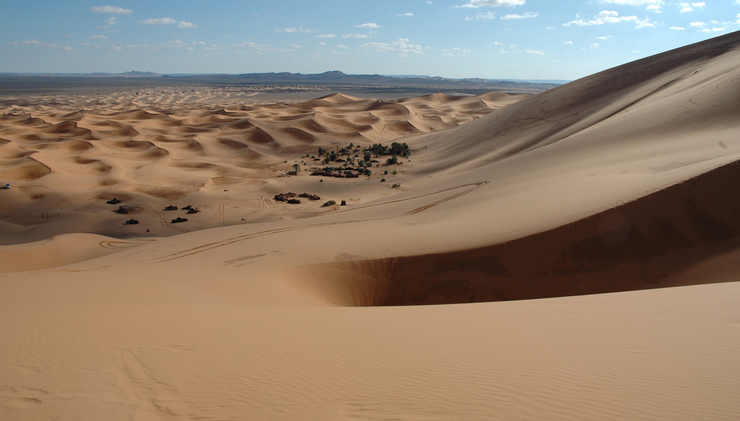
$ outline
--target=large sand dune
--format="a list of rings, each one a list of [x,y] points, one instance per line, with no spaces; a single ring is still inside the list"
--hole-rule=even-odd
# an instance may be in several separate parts
[[[91,96],[40,96],[9,99],[0,119],[0,181],[11,182],[17,188],[4,192],[0,220],[9,227],[0,234],[0,244],[27,242],[65,233],[87,232],[120,237],[140,236],[148,229],[151,236],[163,236],[246,221],[273,220],[288,215],[286,210],[263,206],[272,191],[268,186],[290,187],[295,183],[282,176],[297,162],[307,170],[317,163],[314,159],[319,146],[328,149],[349,144],[364,145],[379,142],[387,144],[407,134],[437,131],[461,125],[530,95],[499,94],[483,98],[440,95],[402,100],[380,101],[337,94],[306,102],[271,104],[242,104],[193,90],[153,91]],[[181,227],[173,227],[159,211],[174,202],[180,206],[192,205],[204,210]],[[134,208],[141,225],[122,227],[125,218],[113,213],[106,201],[115,198]],[[363,201],[387,194],[386,187],[379,185],[362,195]],[[302,213],[317,214],[323,210],[302,206]],[[315,193],[333,194],[330,187]],[[309,181],[300,177],[299,185]],[[380,181],[379,173],[371,180]]]
[[[0,176],[13,182],[13,188],[1,191],[3,243],[39,242],[0,246],[6,263],[0,275],[0,414],[3,419],[316,419],[486,420],[495,419],[737,419],[740,415],[740,307],[740,165],[740,54],[739,32],[611,69],[529,98],[498,93],[462,98],[441,95],[382,102],[337,94],[303,103],[223,106],[188,93],[28,98],[8,108],[0,121]],[[408,143],[413,154],[400,165],[372,167],[372,176],[355,179],[282,175],[296,163],[311,168],[316,148],[397,141]],[[348,206],[289,205],[272,200],[273,194],[306,191],[346,202]],[[172,225],[164,204],[196,204],[202,211],[190,222]],[[125,227],[106,200],[115,196],[132,207],[142,224]]]

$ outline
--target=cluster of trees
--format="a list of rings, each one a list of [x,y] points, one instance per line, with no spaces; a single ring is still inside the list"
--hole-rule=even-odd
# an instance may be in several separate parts
[[[368,152],[373,153],[378,156],[386,155],[403,156],[407,159],[410,155],[410,151],[408,145],[404,143],[393,142],[390,147],[382,145],[380,143],[372,145],[372,146],[364,150]]]
[[[406,143],[394,142],[389,146],[378,143],[362,149],[362,159],[356,164],[362,168],[370,167],[372,162],[378,162],[373,160],[373,156],[377,157],[390,155],[391,157],[385,160],[388,165],[395,165],[399,163],[398,159],[399,155],[405,158],[410,158],[410,149]],[[345,162],[345,166],[355,162],[355,157],[359,158],[360,149],[352,143],[347,147],[343,148],[339,148],[335,151],[328,151],[320,146],[318,149],[318,155],[324,158],[322,163],[327,164],[330,162]],[[346,159],[341,158],[346,156]]]

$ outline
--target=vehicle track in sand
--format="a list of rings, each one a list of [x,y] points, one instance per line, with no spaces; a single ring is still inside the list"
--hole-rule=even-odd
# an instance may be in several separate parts
[[[181,233],[191,232],[186,229],[176,226],[172,225],[171,223],[167,221],[167,216],[162,212],[157,210],[151,206],[147,205],[146,208],[153,212],[157,217],[161,225],[172,229]]]
[[[57,200],[42,210],[41,215],[42,222],[33,226],[23,232],[24,234],[32,232],[41,227],[52,220],[48,212],[63,203],[72,207],[76,206],[66,200],[67,199],[57,191],[49,187],[45,186],[33,186],[33,188],[40,188],[50,192]]]
[[[136,246],[142,244],[155,241],[157,240],[153,239],[144,239],[142,240],[119,241],[113,240],[102,241],[98,243],[102,248],[111,249],[124,249]]]
[[[400,215],[333,222],[309,224],[301,226],[270,229],[247,234],[239,235],[221,240],[208,243],[162,256],[142,260],[135,263],[107,265],[81,269],[56,269],[32,272],[38,274],[44,273],[83,272],[114,269],[135,266],[140,266],[176,260],[216,249],[255,238],[283,233],[337,225],[343,225],[396,218],[413,215],[468,194],[490,183],[488,180],[479,182],[466,184],[416,196],[379,203],[342,211],[344,212],[380,206],[414,200],[468,187],[465,190],[413,209]],[[146,206],[160,217],[160,222],[164,225],[177,230],[180,227],[174,227],[167,223],[163,213],[158,211],[151,207]],[[8,274],[0,274],[0,277],[4,277]]]
[[[224,205],[218,205],[218,208],[215,214],[211,216],[206,219],[200,224],[199,228],[202,229],[205,227],[206,223],[214,219],[217,219],[216,225],[214,226],[218,227],[222,227],[224,224]]]

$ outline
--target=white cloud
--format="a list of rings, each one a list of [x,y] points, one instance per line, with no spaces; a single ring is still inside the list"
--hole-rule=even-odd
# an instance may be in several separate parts
[[[108,19],[107,24],[112,26],[117,24],[118,22],[118,18],[116,17],[112,17]]]
[[[508,14],[500,18],[505,20],[512,19],[518,19],[535,18],[539,16],[540,15],[536,12],[527,12],[521,15],[517,14]]]
[[[668,29],[673,30],[677,30],[682,31],[686,29],[682,27],[671,27]]]
[[[336,37],[336,34],[320,34],[322,35],[317,35],[316,38],[329,39]]]
[[[637,29],[648,28],[655,28],[654,24],[649,22],[649,18],[646,17],[644,20],[639,20],[639,18],[636,22],[636,27]]]
[[[590,48],[597,48],[601,45],[597,43],[592,43],[594,44],[590,44]]]
[[[109,5],[105,6],[98,6],[90,8],[89,11],[95,12],[97,13],[116,14],[129,15],[133,13],[133,10],[129,9],[125,9],[117,6],[112,6]]]
[[[607,36],[600,36],[596,37],[596,39],[603,40],[607,40],[613,38],[613,36],[609,35]]]
[[[275,29],[275,32],[294,33],[312,33],[317,32],[317,30],[305,29],[301,27],[292,27],[288,28],[279,28]]]
[[[693,11],[695,9],[693,8],[702,9],[706,6],[706,2],[681,2],[680,4],[681,10],[680,8],[680,13],[684,13]]]
[[[493,7],[511,7],[523,5],[525,4],[525,0],[470,0],[469,3],[454,7],[463,8],[470,8]]]
[[[402,13],[396,15],[398,16],[409,17],[413,17],[414,15],[415,14],[409,12],[407,13]]]
[[[177,25],[178,28],[187,29],[199,29],[197,25],[193,23],[184,21],[180,21]]]
[[[472,16],[466,16],[465,19],[466,21],[479,20],[490,20],[495,18],[495,12],[489,12],[491,11],[484,13],[483,12],[479,12],[476,16],[470,17]]]
[[[369,36],[365,34],[346,34],[341,36],[343,37],[341,38],[348,39],[365,39],[369,38]]]
[[[17,41],[12,43],[13,45],[20,46],[32,46],[36,47],[53,48],[59,48],[59,45],[47,43],[36,40],[25,40],[23,41]]]
[[[545,55],[545,52],[541,50],[537,50],[527,49],[524,51],[528,54],[539,55]]]
[[[638,6],[647,5],[647,9],[657,12],[660,12],[660,8],[665,4],[665,0],[600,0],[600,3],[616,4],[621,5]]]
[[[60,46],[60,45],[43,42],[36,40],[25,40],[21,41],[16,41],[11,43],[12,45],[21,46],[29,46],[43,48],[55,49],[64,51],[68,52],[72,52],[74,51],[71,47],[67,46]]]
[[[154,51],[158,50],[155,48],[150,44],[129,44],[124,47],[125,49],[129,51],[140,50],[150,50]],[[115,46],[114,51],[120,51],[121,47]]]
[[[381,26],[375,23],[363,23],[365,24],[356,25],[352,25],[355,27],[367,29],[377,29],[381,27]]]
[[[564,44],[567,45],[571,45],[574,43],[571,41],[565,41]]]
[[[91,39],[107,39],[107,37],[103,35],[94,35],[89,37]]]
[[[699,32],[721,32],[726,30],[725,28],[721,27],[715,27],[710,29],[708,28],[703,29]]]
[[[171,48],[182,48],[188,45],[180,40],[173,40],[159,45],[162,47]]]
[[[175,24],[177,22],[176,20],[171,18],[166,17],[164,18],[152,18],[141,21],[136,22],[142,25],[157,25],[162,26],[171,24]]]
[[[364,43],[359,47],[373,49],[379,52],[391,52],[398,53],[403,56],[407,56],[412,53],[415,54],[423,54],[423,47],[419,45],[410,44],[408,39],[400,39],[391,43],[373,42]]]
[[[270,45],[260,44],[250,41],[246,41],[236,45],[238,47],[242,47],[251,48],[254,54],[260,55],[264,53],[292,53],[303,47],[299,45],[293,45],[288,48],[283,48],[271,47]]]
[[[707,23],[698,21],[699,22],[691,22],[690,25],[692,27],[698,27],[702,28],[703,27],[707,25],[705,24]]]
[[[635,16],[619,16],[618,12],[605,10],[598,14],[591,20],[576,19],[576,20],[563,24],[563,26],[569,26],[573,25],[580,26],[586,26],[601,25],[607,23],[619,23],[627,21],[638,21],[638,18]]]
[[[335,48],[343,49],[347,49],[349,48],[348,46],[339,44],[338,46],[337,44]]]

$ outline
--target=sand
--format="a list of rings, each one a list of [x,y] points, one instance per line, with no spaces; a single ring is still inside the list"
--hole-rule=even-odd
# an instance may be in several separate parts
[[[82,96],[28,97],[6,109],[0,123],[0,176],[12,183],[11,190],[0,190],[3,258],[13,261],[0,272],[0,419],[55,419],[455,420],[534,419],[737,419],[740,414],[740,308],[740,205],[739,32],[611,69],[531,97],[498,93],[462,98],[440,95],[381,102],[338,94],[302,103],[237,105],[220,98],[186,92]],[[395,142],[407,143],[412,153],[401,165],[387,165],[381,156],[371,175],[352,179],[309,176],[317,149]],[[303,191],[320,195],[323,200],[292,205],[273,200],[274,194]],[[202,210],[185,223],[170,223],[188,203]],[[115,197],[135,213],[120,215],[105,201]],[[320,206],[327,199],[346,200],[346,206]],[[296,176],[286,175],[295,163],[302,167]],[[131,216],[141,220],[137,225],[122,225]]]

